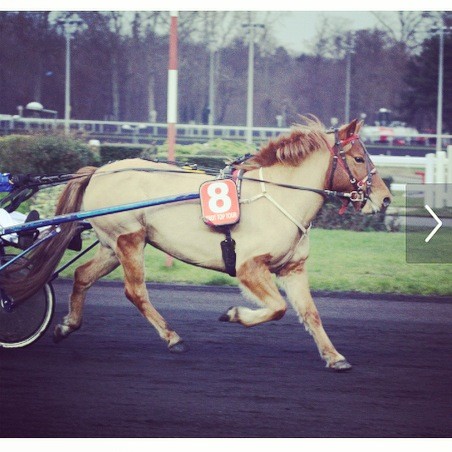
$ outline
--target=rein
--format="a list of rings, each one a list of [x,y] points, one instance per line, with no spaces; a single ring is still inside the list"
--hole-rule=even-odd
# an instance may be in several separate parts
[[[376,169],[371,167],[371,162],[367,151],[358,134],[354,134],[344,140],[340,140],[338,134],[338,129],[335,129],[330,133],[335,132],[335,143],[332,148],[326,140],[325,141],[332,156],[332,169],[329,178],[328,189],[317,189],[309,187],[274,182],[260,178],[251,178],[240,175],[237,177],[240,181],[244,180],[264,183],[285,188],[307,191],[313,192],[326,197],[335,197],[347,200],[349,202],[363,202],[369,199],[372,181],[372,175],[376,173]],[[346,153],[344,150],[344,146],[356,140],[360,142],[365,152],[365,157],[367,174],[362,180],[358,181],[353,175],[346,160]],[[346,172],[352,185],[355,189],[351,192],[331,190],[333,184],[338,162]],[[366,185],[366,189],[362,190],[364,185]]]
[[[66,174],[63,174],[51,176],[16,175],[12,176],[10,182],[13,185],[18,188],[26,188],[37,187],[41,185],[59,185],[80,178],[86,177],[86,174],[80,173],[70,173]],[[180,165],[182,169],[168,170],[153,168],[148,168],[134,167],[124,168],[119,170],[101,171],[94,173],[98,176],[118,173],[128,171],[155,172],[162,172],[188,174],[201,171],[206,174],[217,175],[216,171],[210,168],[199,168],[195,165],[191,165],[182,163]],[[158,161],[152,161],[155,163],[164,163],[178,165],[176,162]]]
[[[264,179],[244,177],[239,177],[240,182],[242,180],[263,183],[284,188],[297,190],[308,191],[316,193],[323,196],[332,197],[337,197],[345,199],[348,199],[352,202],[357,202],[362,201],[362,199],[357,191],[348,192],[331,190],[327,189],[317,189],[309,187],[302,186],[290,184],[280,183],[274,182]]]
[[[254,177],[240,177],[241,182],[243,180],[254,182],[264,182],[265,184],[272,185],[279,187],[287,188],[291,190],[297,190],[310,191],[318,194],[322,196],[333,196],[333,197],[349,199],[352,202],[358,202],[363,200],[357,190],[349,192],[333,190],[321,189],[306,187],[299,185],[286,184],[278,182],[274,182],[264,179],[258,179]]]

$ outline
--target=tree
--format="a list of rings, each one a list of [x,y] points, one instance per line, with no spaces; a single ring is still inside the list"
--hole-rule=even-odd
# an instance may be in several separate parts
[[[0,104],[4,112],[15,112],[18,105],[24,106],[31,101],[37,101],[43,103],[47,108],[55,109],[59,106],[56,100],[57,96],[53,96],[52,92],[58,91],[58,84],[55,80],[60,68],[58,63],[60,55],[64,53],[64,42],[51,25],[48,12],[36,12],[32,13],[24,12],[15,13],[11,12],[0,13]]]
[[[423,39],[431,26],[438,20],[438,14],[433,12],[417,11],[399,11],[395,12],[373,12],[372,14],[377,18],[380,25],[392,40],[399,43],[410,53],[416,53],[422,46]]]
[[[71,99],[72,107],[72,117],[82,119],[86,118],[103,120],[108,119],[119,119],[120,111],[120,86],[122,86],[119,76],[120,69],[117,62],[122,61],[120,53],[121,43],[121,37],[111,27],[111,22],[115,20],[106,13],[95,13],[79,13],[85,24],[83,30],[79,30],[72,41],[71,63],[72,73],[71,82],[73,95]]]
[[[439,55],[439,37],[435,36],[424,41],[421,53],[412,57],[409,63],[407,72],[404,78],[406,85],[401,106],[407,118],[420,129],[435,129],[437,104],[438,75]],[[452,35],[445,35],[444,40],[443,105],[443,128],[448,131],[452,131]]]
[[[357,117],[362,112],[366,113],[369,118],[382,107],[391,109],[397,119],[402,119],[399,106],[402,99],[404,85],[402,75],[406,70],[408,59],[404,46],[393,42],[384,31],[376,30],[362,30],[357,32],[355,51],[353,58],[353,83],[351,105],[351,109]]]

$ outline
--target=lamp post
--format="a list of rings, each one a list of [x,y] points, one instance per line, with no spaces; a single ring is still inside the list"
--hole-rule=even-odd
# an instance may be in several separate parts
[[[354,40],[355,36],[354,33],[349,33],[346,46],[346,75],[345,98],[345,122],[348,124],[350,121],[350,108],[351,86],[351,56],[354,52]]]
[[[205,13],[206,24],[207,48],[209,52],[209,70],[208,93],[208,102],[207,109],[208,107],[207,123],[209,126],[213,126],[215,122],[215,77],[216,69],[215,65],[216,61],[216,51],[218,47],[215,23],[215,19],[216,11],[209,11]],[[209,127],[209,136],[213,138],[213,128]]]
[[[215,123],[215,110],[214,112],[215,97],[215,51],[212,43],[210,43],[209,48],[209,81],[208,104],[209,111],[208,118],[208,125],[211,126]],[[210,133],[213,137],[213,131],[211,128]]]
[[[252,141],[253,114],[254,76],[254,48],[255,28],[265,28],[264,24],[254,23],[250,22],[251,23],[243,24],[242,26],[249,29],[249,42],[248,65],[248,73],[247,94],[247,98],[246,135],[246,142],[251,145]]]
[[[444,65],[444,34],[448,32],[452,31],[452,27],[442,26],[437,28],[433,28],[429,31],[433,32],[438,33],[439,39],[439,48],[438,81],[437,108],[436,136],[436,154],[442,150],[442,124],[443,102],[443,87]]]
[[[70,128],[71,104],[71,96],[70,92],[71,86],[71,81],[70,77],[71,69],[71,55],[70,40],[77,29],[83,22],[81,18],[75,13],[58,20],[58,24],[62,25],[66,41],[66,60],[65,83],[65,112],[64,116],[65,122],[64,121],[65,134],[69,134]]]

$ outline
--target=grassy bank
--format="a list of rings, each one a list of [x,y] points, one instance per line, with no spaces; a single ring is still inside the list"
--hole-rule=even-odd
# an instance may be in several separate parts
[[[311,233],[311,254],[308,266],[312,290],[341,291],[356,291],[372,293],[395,293],[437,295],[452,295],[452,286],[450,279],[450,265],[444,264],[407,264],[405,256],[405,233],[369,232],[358,232],[338,230],[330,231],[318,229],[313,229]],[[218,272],[197,268],[175,260],[172,267],[165,267],[166,255],[147,246],[146,257],[147,281],[154,282],[216,285],[236,285],[236,279]],[[120,267],[105,278],[107,279],[122,279],[122,271]],[[73,267],[61,273],[63,277],[72,277]],[[75,253],[67,251],[65,261]]]

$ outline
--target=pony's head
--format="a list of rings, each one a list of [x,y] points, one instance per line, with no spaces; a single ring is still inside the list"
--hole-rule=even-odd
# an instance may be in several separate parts
[[[344,208],[351,202],[355,210],[365,213],[372,213],[385,210],[391,202],[392,197],[388,188],[378,173],[359,135],[363,122],[356,119],[329,134],[334,140],[328,139],[331,156],[331,161],[324,184],[327,189],[344,192],[351,194],[351,198],[344,198],[343,204]]]
[[[351,202],[356,210],[365,213],[371,213],[386,209],[392,200],[390,192],[377,172],[363,143],[358,136],[363,123],[355,120],[331,132],[326,132],[324,125],[313,115],[309,116],[300,116],[304,124],[295,124],[289,136],[282,135],[272,140],[258,151],[258,153],[239,166],[247,170],[275,165],[298,166],[312,154],[323,150],[325,156],[329,155],[330,162],[325,179],[324,190],[340,192],[350,197],[343,197],[343,209]]]

